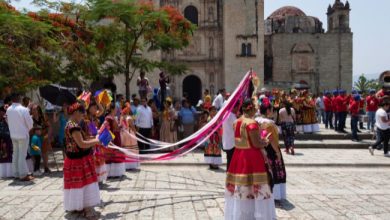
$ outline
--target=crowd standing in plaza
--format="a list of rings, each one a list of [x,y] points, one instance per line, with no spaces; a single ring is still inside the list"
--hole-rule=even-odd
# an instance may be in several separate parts
[[[188,97],[178,100],[170,96],[168,89],[169,77],[160,72],[160,91],[153,94],[149,81],[142,72],[137,81],[140,93],[127,100],[122,94],[115,95],[115,101],[108,90],[100,90],[94,95],[85,91],[79,94],[77,103],[64,103],[59,112],[44,112],[40,106],[17,94],[10,96],[0,108],[0,177],[14,177],[24,181],[31,181],[36,177],[42,175],[41,166],[42,161],[44,173],[50,173],[48,158],[54,144],[54,123],[58,123],[57,142],[64,150],[64,208],[68,211],[82,211],[87,218],[98,217],[93,208],[100,203],[99,189],[107,178],[122,177],[128,169],[139,169],[140,165],[139,161],[128,161],[122,151],[105,148],[97,136],[106,128],[113,137],[112,143],[130,151],[136,155],[148,153],[154,147],[149,140],[157,140],[169,143],[173,143],[190,136],[214,118],[219,110],[225,105],[230,95],[222,88],[213,99],[209,91],[205,90],[203,98],[193,107]],[[271,91],[262,90],[249,100],[243,100],[236,104],[220,128],[210,135],[208,139],[203,145],[205,162],[212,170],[218,169],[222,162],[222,150],[226,152],[227,161],[226,198],[225,214],[227,219],[236,219],[254,214],[264,216],[262,219],[275,219],[274,200],[278,203],[286,198],[286,171],[279,143],[279,133],[283,137],[286,153],[295,155],[294,142],[296,132],[308,133],[319,132],[319,123],[324,123],[326,128],[345,133],[347,114],[351,117],[352,140],[359,141],[358,134],[363,127],[363,122],[367,122],[367,129],[372,132],[376,131],[377,142],[369,148],[371,154],[383,144],[385,156],[389,156],[388,147],[390,128],[388,92],[384,89],[379,91],[370,90],[367,96],[354,90],[348,96],[345,90],[326,91],[317,97],[310,94],[307,89],[294,89],[287,91],[275,89]],[[178,147],[172,147],[168,150],[174,150]]]

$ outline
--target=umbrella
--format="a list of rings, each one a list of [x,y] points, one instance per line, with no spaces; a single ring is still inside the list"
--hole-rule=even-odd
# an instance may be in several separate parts
[[[75,96],[67,89],[63,87],[59,87],[54,85],[49,85],[39,88],[40,94],[40,96],[52,104],[60,106],[63,106],[63,104],[71,104],[75,102],[77,100]]]

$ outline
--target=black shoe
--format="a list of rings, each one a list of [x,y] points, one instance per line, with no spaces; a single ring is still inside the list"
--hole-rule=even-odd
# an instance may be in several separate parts
[[[47,167],[45,168],[44,169],[44,173],[48,173],[47,174],[51,173],[51,170]]]
[[[330,128],[331,129],[335,129],[332,125]]]
[[[362,131],[361,130],[357,130],[357,133],[362,133]]]
[[[348,132],[344,130],[340,130],[341,133],[348,133]]]

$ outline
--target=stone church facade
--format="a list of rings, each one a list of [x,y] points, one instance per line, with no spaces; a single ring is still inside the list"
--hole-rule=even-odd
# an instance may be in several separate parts
[[[265,78],[266,86],[283,88],[292,87],[294,83],[302,81],[306,82],[310,87],[312,92],[317,93],[321,91],[339,88],[350,90],[352,87],[352,79],[353,35],[349,24],[350,6],[347,0],[345,4],[339,0],[336,0],[334,4],[329,6],[327,11],[328,23],[327,31],[323,30],[322,23],[318,18],[306,15],[303,11],[297,8],[289,6],[281,8],[272,13],[265,21]]]
[[[158,59],[162,59],[187,65],[189,70],[187,74],[180,76],[173,76],[170,83],[171,93],[174,97],[181,97],[187,93],[194,103],[201,98],[202,92],[206,89],[210,90],[211,94],[216,94],[219,88],[225,88],[230,92],[234,90],[246,72],[252,67],[266,87],[287,89],[292,87],[295,82],[304,81],[310,85],[312,92],[316,92],[337,87],[347,89],[352,88],[352,35],[349,23],[350,3],[343,3],[339,0],[335,0],[334,4],[329,6],[327,13],[328,17],[328,30],[325,32],[319,19],[307,15],[299,9],[294,7],[284,7],[276,11],[264,20],[264,0],[154,0],[155,4],[160,6],[171,5],[179,9],[185,17],[197,26],[192,42],[188,48],[168,54],[156,52],[144,55]],[[124,94],[123,79],[118,75],[113,81],[117,86],[117,92]],[[154,87],[158,87],[158,71],[147,75]],[[136,94],[137,90],[134,79],[131,84],[131,92]],[[268,4],[272,4],[271,0]]]

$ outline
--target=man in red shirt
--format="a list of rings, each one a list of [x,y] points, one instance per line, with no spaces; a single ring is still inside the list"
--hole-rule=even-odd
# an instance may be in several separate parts
[[[328,91],[326,91],[323,100],[325,109],[325,128],[328,129],[328,125],[331,129],[334,129],[333,123],[332,121],[333,117],[333,113],[332,100],[331,93]]]
[[[369,96],[367,96],[366,100],[367,106],[366,104],[367,117],[368,115],[367,129],[372,131],[372,132],[374,131],[375,123],[375,114],[378,109],[379,101],[379,100],[375,95],[375,90],[371,89],[369,92]]]
[[[359,141],[357,133],[358,131],[359,112],[360,95],[356,94],[353,97],[350,107],[351,121],[352,139],[352,141],[356,141],[355,142]]]
[[[338,129],[339,116],[337,111],[336,104],[336,98],[338,97],[339,93],[339,91],[338,90],[334,90],[333,93],[333,97],[331,99],[332,107],[332,111],[334,115],[335,120],[334,121],[334,128],[336,132]]]
[[[345,127],[346,120],[348,113],[348,108],[350,97],[351,96],[346,96],[346,91],[341,89],[340,94],[336,99],[336,110],[339,116],[339,122],[337,126],[337,131],[344,133],[346,133],[346,131],[344,130],[346,126]]]

